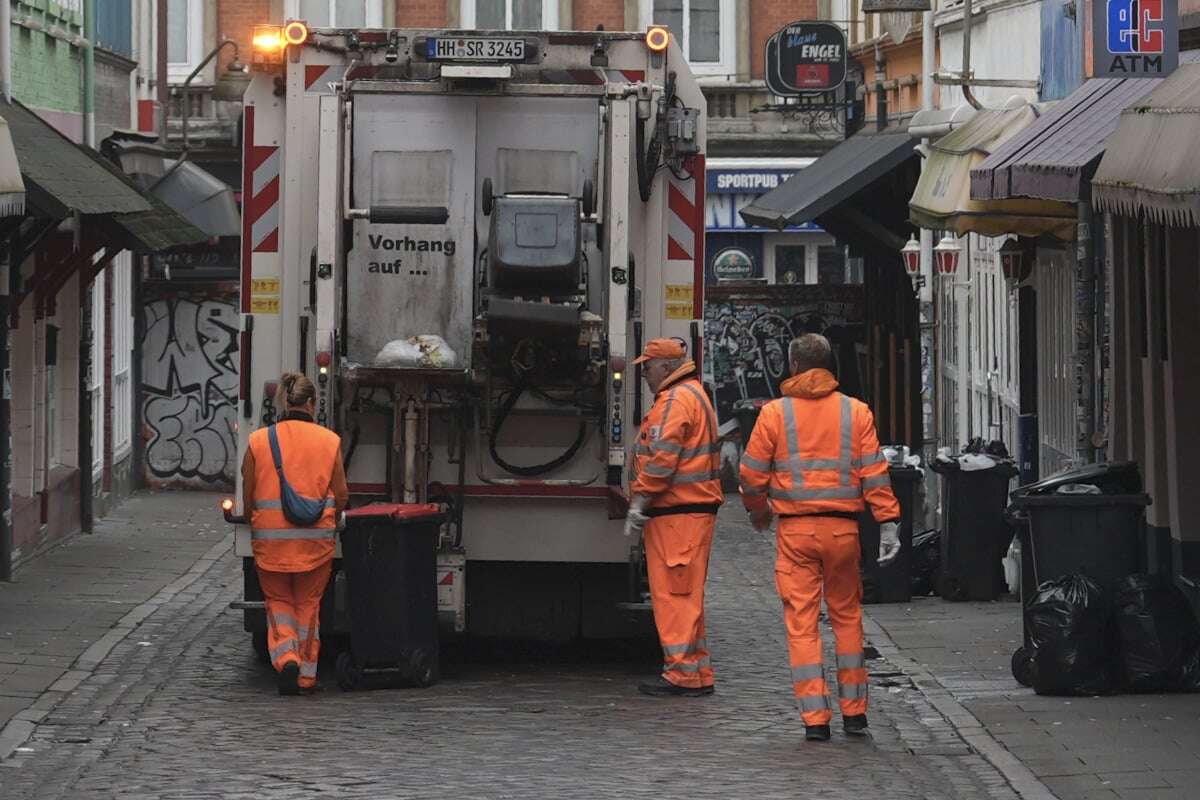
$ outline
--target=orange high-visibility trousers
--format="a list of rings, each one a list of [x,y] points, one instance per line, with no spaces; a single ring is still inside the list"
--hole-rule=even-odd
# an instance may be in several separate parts
[[[863,649],[859,536],[856,520],[832,517],[800,517],[780,519],[777,537],[776,584],[783,603],[794,691],[805,725],[828,725],[832,715],[824,674],[819,619],[820,604],[823,594],[835,635],[840,708],[844,716],[865,714],[867,710],[867,677]]]
[[[304,572],[275,572],[257,568],[259,582],[264,594],[268,627],[268,647],[272,663],[277,672],[289,663],[297,663],[300,670],[299,687],[308,688],[315,687],[320,646],[319,631],[320,603],[331,574],[332,562],[328,561],[314,569]]]
[[[714,685],[714,677],[707,646],[704,613],[704,590],[716,519],[715,514],[676,514],[651,518],[644,528],[644,539],[654,618],[663,652],[663,678],[679,686],[694,688]]]

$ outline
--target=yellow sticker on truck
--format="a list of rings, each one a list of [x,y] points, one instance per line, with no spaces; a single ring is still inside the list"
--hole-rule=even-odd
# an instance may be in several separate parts
[[[693,284],[667,284],[664,288],[664,315],[666,319],[679,320],[691,320],[693,310]]]

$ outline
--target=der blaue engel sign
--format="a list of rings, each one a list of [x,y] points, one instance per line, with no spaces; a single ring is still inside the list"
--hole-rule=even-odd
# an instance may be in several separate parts
[[[1178,65],[1178,0],[1095,0],[1093,19],[1093,63],[1095,77],[1142,78],[1159,78],[1168,76]]]
[[[831,91],[841,86],[845,79],[847,68],[847,51],[845,33],[834,23],[804,21],[789,24],[772,36],[766,44],[766,81],[769,91],[776,95],[785,96]]]

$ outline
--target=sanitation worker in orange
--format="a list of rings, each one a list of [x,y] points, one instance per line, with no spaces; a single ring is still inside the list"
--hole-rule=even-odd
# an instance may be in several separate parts
[[[338,521],[347,504],[348,494],[338,435],[314,422],[316,391],[312,382],[300,373],[287,373],[281,376],[276,403],[287,412],[277,424],[252,432],[242,467],[244,509],[250,514],[252,545],[258,577],[264,594],[268,627],[268,647],[281,695],[296,695],[316,687],[319,646],[319,605],[330,576]]]
[[[641,424],[635,454],[630,504],[625,529],[626,536],[644,529],[644,541],[654,617],[663,653],[663,668],[659,675],[638,685],[639,692],[654,696],[705,695],[714,692],[714,677],[707,645],[704,615],[704,591],[717,513],[724,499],[719,477],[718,431],[715,411],[700,381],[696,365],[686,357],[686,346],[678,339],[652,339],[634,363],[642,365],[643,378],[656,397],[652,408]]]
[[[809,741],[828,741],[832,711],[825,680],[818,620],[823,594],[836,640],[837,683],[845,733],[857,736],[867,735],[868,684],[863,644],[858,516],[868,505],[881,526],[880,565],[891,561],[899,552],[898,522],[901,510],[890,485],[887,462],[881,452],[872,413],[866,405],[837,391],[830,344],[825,337],[809,333],[791,342],[788,352],[792,376],[781,385],[785,396],[764,406],[741,459],[741,493],[755,529],[766,530],[778,514],[776,584],[784,606],[793,686]]]

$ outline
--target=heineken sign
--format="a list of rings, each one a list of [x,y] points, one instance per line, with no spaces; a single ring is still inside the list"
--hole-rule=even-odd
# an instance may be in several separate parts
[[[766,82],[769,91],[776,95],[786,96],[833,91],[845,81],[847,69],[847,49],[845,33],[838,25],[827,22],[796,22],[786,26],[771,37],[766,44]]]
[[[1095,77],[1134,78],[1163,78],[1173,72],[1178,63],[1179,37],[1179,19],[1178,0],[1096,0],[1093,15],[1093,64]]]

